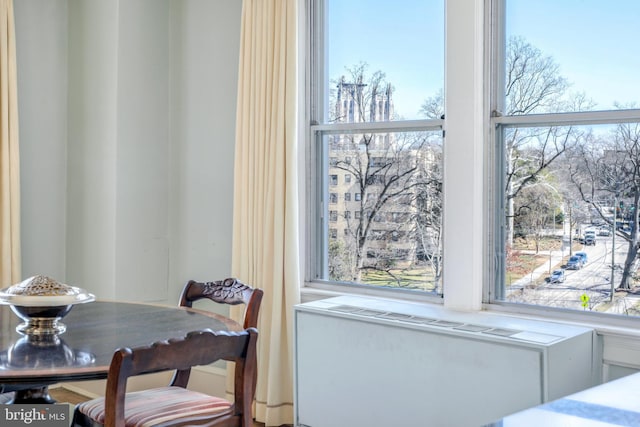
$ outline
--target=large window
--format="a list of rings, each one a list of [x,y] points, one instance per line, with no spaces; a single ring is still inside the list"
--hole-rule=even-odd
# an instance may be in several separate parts
[[[492,32],[503,37],[493,40],[493,87],[491,128],[496,150],[497,181],[495,193],[503,195],[497,201],[496,253],[504,255],[495,259],[496,286],[491,293],[491,300],[560,308],[637,316],[640,310],[635,291],[640,283],[638,272],[638,212],[640,201],[640,76],[640,57],[636,54],[640,31],[636,23],[640,13],[640,3],[633,1],[599,1],[504,0],[494,2],[495,22],[503,22],[505,27]]]
[[[479,2],[450,2],[445,53],[444,0],[398,2],[318,0],[313,2],[310,108],[312,243],[309,280],[337,288],[344,285],[416,290],[440,295],[454,307],[475,307],[484,285],[484,303],[536,310],[540,308],[637,316],[640,278],[638,267],[640,188],[640,58],[635,51],[640,29],[635,22],[640,15],[639,1],[565,0],[487,0],[484,20],[479,20]],[[340,195],[332,204],[331,193]]]
[[[312,106],[311,129],[314,158],[311,210],[314,214],[312,280],[336,286],[365,286],[414,290],[442,294],[442,207],[444,40],[444,1],[416,0],[398,2],[359,0],[318,0],[313,2],[312,37]],[[345,230],[341,233],[331,232],[335,228]],[[345,194],[337,200],[332,194]]]

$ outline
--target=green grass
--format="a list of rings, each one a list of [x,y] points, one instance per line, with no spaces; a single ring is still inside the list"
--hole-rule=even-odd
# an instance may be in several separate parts
[[[365,271],[362,275],[362,282],[374,286],[397,287],[413,289],[430,290],[434,290],[434,276],[432,270],[426,267],[417,267],[409,269],[390,269],[390,273],[392,273],[395,278],[383,271],[369,270]]]
[[[544,255],[527,254],[519,253],[513,253],[510,258],[506,273],[506,284],[509,285],[514,282],[527,275],[531,274],[531,271],[538,267],[546,260],[548,261],[548,256]]]

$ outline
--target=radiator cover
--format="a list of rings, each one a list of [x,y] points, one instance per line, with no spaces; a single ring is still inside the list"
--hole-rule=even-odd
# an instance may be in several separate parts
[[[297,305],[294,310],[295,335],[294,340],[295,372],[294,398],[296,425],[300,427],[369,427],[414,426],[449,427],[480,426],[517,411],[593,386],[596,382],[594,365],[595,333],[591,329],[556,323],[526,320],[505,315],[454,312],[438,306],[363,297],[344,296]]]

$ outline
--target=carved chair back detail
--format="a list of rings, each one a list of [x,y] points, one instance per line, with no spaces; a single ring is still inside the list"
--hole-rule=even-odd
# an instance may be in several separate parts
[[[257,327],[259,311],[263,295],[263,291],[258,288],[254,288],[246,284],[235,278],[228,278],[220,281],[198,282],[191,279],[184,287],[180,299],[179,306],[192,307],[194,301],[206,298],[217,303],[233,305],[246,304],[243,328],[253,327]]]

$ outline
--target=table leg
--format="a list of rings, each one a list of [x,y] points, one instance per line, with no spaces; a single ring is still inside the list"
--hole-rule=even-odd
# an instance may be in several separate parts
[[[56,401],[50,396],[48,386],[42,386],[29,389],[19,390],[15,391],[14,397],[10,403],[19,404],[52,404]]]

